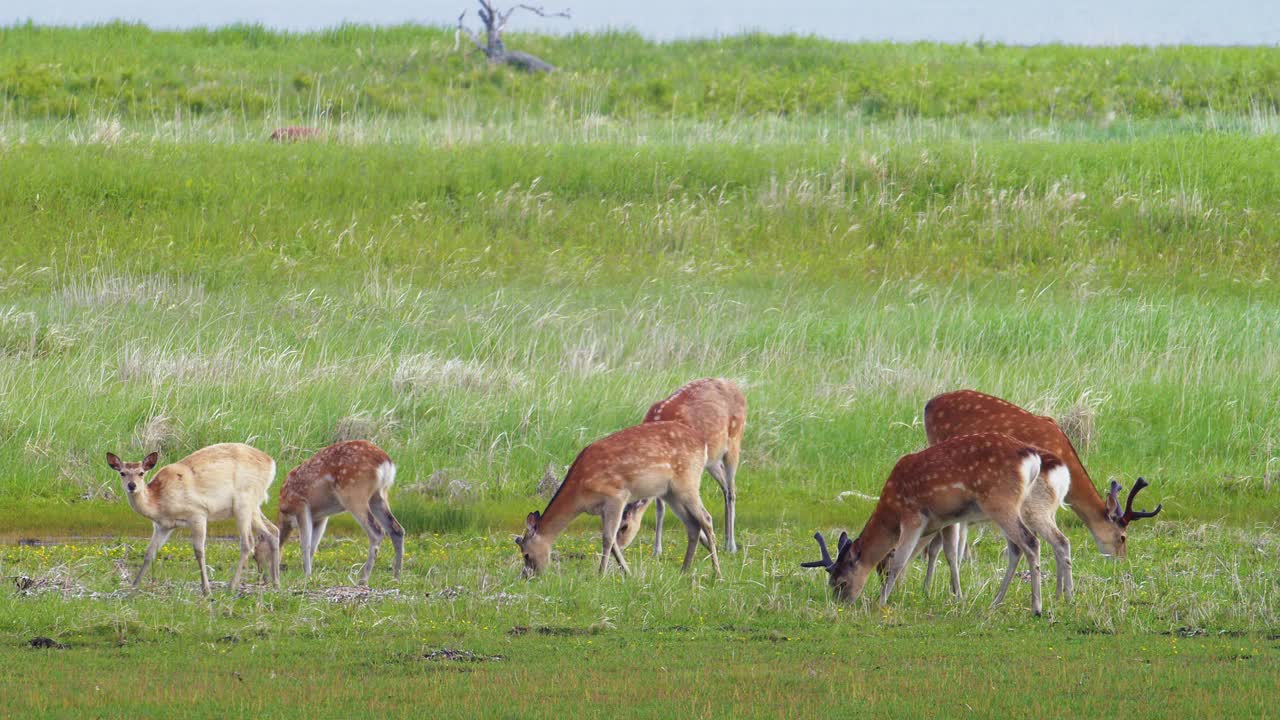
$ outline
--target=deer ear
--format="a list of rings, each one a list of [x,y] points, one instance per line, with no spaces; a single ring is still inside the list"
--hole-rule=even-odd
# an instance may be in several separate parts
[[[115,454],[108,452],[106,455],[107,464],[114,470],[119,471],[122,466],[120,459]]]
[[[529,514],[526,519],[526,527],[530,530],[535,530],[540,519],[540,514],[537,510]]]
[[[148,471],[154,467],[158,461],[158,452],[152,452],[145,457],[143,461],[143,470]]]

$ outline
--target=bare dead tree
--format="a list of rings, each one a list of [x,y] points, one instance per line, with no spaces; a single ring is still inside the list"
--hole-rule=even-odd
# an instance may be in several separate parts
[[[465,33],[492,63],[506,63],[529,72],[552,72],[555,67],[537,57],[525,52],[507,50],[501,35],[513,13],[519,10],[525,10],[545,18],[559,17],[570,18],[570,11],[548,12],[542,8],[520,3],[502,12],[496,10],[491,0],[478,0],[480,7],[478,14],[484,26],[484,33],[470,31],[464,23],[466,11],[459,15],[455,37],[455,50],[459,48],[461,36]]]

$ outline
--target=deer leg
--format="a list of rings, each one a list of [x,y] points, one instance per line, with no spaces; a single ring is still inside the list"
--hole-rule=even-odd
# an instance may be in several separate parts
[[[711,517],[703,505],[695,487],[691,495],[674,499],[671,503],[672,508],[686,526],[688,541],[682,572],[688,571],[692,565],[697,546],[704,539],[699,536],[705,536],[704,544],[709,549],[716,578],[722,577],[715,541]]]
[[[660,498],[655,498],[655,538],[653,550],[654,557],[660,557],[662,553],[662,538],[664,522],[666,511],[666,503]]]
[[[311,544],[309,550],[312,557],[312,561],[314,564],[314,556],[317,551],[322,538],[326,532],[329,516],[324,516],[317,518],[313,518]]]
[[[242,576],[249,559],[253,554],[255,544],[254,521],[254,515],[260,512],[257,507],[247,511],[237,508],[236,517],[237,532],[239,536],[241,555],[229,589],[234,593],[239,589]]]
[[[939,554],[943,549],[943,533],[939,532],[930,537],[925,551],[926,573],[923,585],[923,592],[927,597],[929,588],[935,569],[937,559]]]
[[[962,530],[961,524],[957,524],[943,529],[939,535],[942,539],[943,550],[950,570],[951,591],[957,599],[962,599],[961,587],[959,578],[960,554],[959,546]]]
[[[384,536],[383,529],[369,507],[365,505],[364,507],[355,507],[351,508],[352,515],[365,531],[369,539],[369,549],[367,559],[361,569],[358,584],[366,587],[377,557],[379,548]]]
[[[207,529],[206,521],[203,517],[194,521],[190,526],[193,551],[200,575],[202,595],[209,595],[211,589],[205,557]]]
[[[733,534],[736,493],[733,486],[733,477],[723,459],[708,466],[708,471],[721,487],[725,503],[725,530],[726,552],[736,553],[737,549]]]
[[[880,600],[880,605],[885,605],[889,596],[898,577],[911,560],[924,528],[924,518],[905,518],[901,524],[899,539],[894,551],[882,589]]]
[[[1020,518],[1016,516],[1009,520],[999,523],[1007,539],[1007,548],[1010,560],[1006,574],[993,605],[998,604],[1002,601],[1015,572],[1019,557],[1023,554],[1027,555],[1031,573],[1032,587],[1032,609],[1034,616],[1042,613],[1039,557],[1039,543],[1035,536]]]
[[[404,555],[405,532],[403,528],[391,512],[384,490],[375,494],[371,500],[370,506],[378,521],[390,536],[395,550],[395,557],[393,569],[394,577],[398,580],[400,576]]]
[[[1009,585],[1015,573],[1018,562],[1021,554],[1017,545],[1010,540],[1007,542],[1006,553],[1008,560],[1008,566],[1004,577],[993,601],[992,607],[998,606],[1003,600]]]
[[[303,510],[294,517],[299,531],[303,571],[304,578],[309,578],[312,572],[315,526],[309,506],[304,505]]]
[[[153,524],[153,534],[145,553],[142,565],[132,583],[132,587],[136,589],[139,585],[142,578],[153,562],[159,549],[164,545],[173,532],[173,528],[164,528]]]
[[[1055,559],[1056,591],[1055,597],[1060,600],[1065,596],[1066,601],[1070,602],[1073,598],[1073,587],[1071,549],[1069,540],[1054,524],[1046,526],[1046,523],[1033,522],[1028,523],[1037,534],[1044,538],[1051,548]]]
[[[260,510],[254,517],[255,534],[257,539],[256,547],[260,547],[265,540],[270,552],[269,566],[270,566],[269,580],[275,588],[280,586],[280,554],[279,529],[267,519],[267,518]]]
[[[617,533],[620,525],[625,502],[614,501],[606,504],[602,512],[602,555],[599,570],[600,575],[605,574],[611,555],[617,558],[621,572],[625,575],[629,575],[629,569],[622,557],[621,552],[617,547]]]

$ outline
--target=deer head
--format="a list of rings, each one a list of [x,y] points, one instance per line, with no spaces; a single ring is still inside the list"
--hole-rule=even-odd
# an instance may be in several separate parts
[[[154,468],[158,461],[158,452],[149,453],[142,462],[122,462],[119,457],[109,451],[106,455],[108,465],[121,476],[124,489],[127,496],[132,497],[135,492],[147,486],[144,480],[144,474]]]
[[[868,570],[863,568],[860,573],[858,568],[861,550],[859,541],[851,540],[846,532],[842,532],[838,540],[836,560],[831,560],[824,537],[820,532],[815,532],[814,537],[818,544],[822,556],[820,560],[802,563],[802,567],[823,567],[829,574],[829,583],[838,599],[849,601],[853,599],[859,594],[867,576]]]
[[[524,534],[513,539],[520,548],[522,553],[524,565],[522,572],[522,577],[529,578],[543,571],[550,562],[551,543],[537,533],[537,528],[541,515],[537,510],[528,514],[526,521],[526,528]]]
[[[1104,551],[1110,549],[1115,556],[1122,557],[1126,555],[1127,529],[1128,525],[1135,520],[1154,517],[1162,511],[1162,504],[1158,504],[1154,511],[1135,511],[1132,507],[1136,495],[1150,484],[1145,479],[1139,477],[1127,496],[1123,510],[1121,510],[1119,495],[1123,488],[1118,482],[1112,480],[1106,500],[1106,515],[1112,529],[1111,538],[1099,538],[1099,544],[1104,546]]]

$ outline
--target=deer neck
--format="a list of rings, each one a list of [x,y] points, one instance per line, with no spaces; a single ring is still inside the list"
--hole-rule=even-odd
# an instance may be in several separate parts
[[[856,541],[860,543],[861,553],[859,563],[867,563],[869,567],[875,567],[885,558],[898,542],[899,531],[899,524],[888,517],[890,513],[883,511],[879,504]]]
[[[128,502],[132,509],[139,514],[153,521],[157,520],[158,510],[156,499],[153,495],[149,484],[142,484],[144,485],[135,492],[127,495]]]
[[[1068,469],[1071,474],[1069,490],[1065,499],[1066,504],[1076,513],[1091,531],[1096,535],[1099,528],[1111,522],[1108,516],[1105,501],[1098,492],[1086,470],[1079,462],[1068,462]]]
[[[582,511],[572,499],[572,493],[558,492],[541,515],[537,527],[537,533],[546,539],[549,543],[554,541]]]

